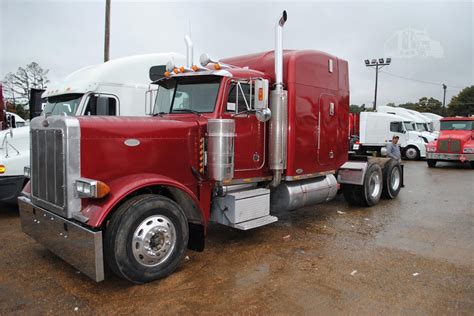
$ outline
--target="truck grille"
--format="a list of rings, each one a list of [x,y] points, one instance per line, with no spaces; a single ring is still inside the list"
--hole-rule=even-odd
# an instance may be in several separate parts
[[[60,208],[60,210],[64,210],[65,206],[65,197],[66,193],[65,182],[65,167],[63,137],[63,131],[60,129],[32,129],[31,177],[32,179],[32,195],[37,199]]]
[[[459,153],[461,150],[461,144],[460,140],[457,140],[445,139],[443,140],[439,140],[438,143],[438,150],[442,152],[444,152]]]
[[[450,152],[454,152],[457,153],[461,151],[461,144],[460,140],[451,140],[450,145]]]

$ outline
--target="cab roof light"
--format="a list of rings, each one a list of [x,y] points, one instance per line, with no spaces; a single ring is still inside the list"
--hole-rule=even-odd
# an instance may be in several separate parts
[[[0,174],[4,174],[6,171],[6,167],[4,165],[0,165]]]

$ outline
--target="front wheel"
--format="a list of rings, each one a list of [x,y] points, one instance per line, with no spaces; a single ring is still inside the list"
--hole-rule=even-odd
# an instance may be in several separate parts
[[[428,159],[427,162],[428,167],[431,168],[435,168],[437,163],[437,161],[436,160]]]
[[[412,146],[408,146],[410,147],[405,148],[404,153],[405,158],[409,160],[416,160],[420,159],[420,152],[418,148]]]
[[[140,284],[166,277],[174,271],[180,262],[186,250],[188,239],[188,227],[187,220],[181,207],[173,201],[163,196],[148,194],[134,197],[119,207],[113,215],[106,228],[104,243],[104,251],[106,262],[115,274],[133,283]]]

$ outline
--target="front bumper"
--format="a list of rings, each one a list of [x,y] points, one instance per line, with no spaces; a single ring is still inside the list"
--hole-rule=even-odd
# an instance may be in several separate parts
[[[21,195],[18,199],[22,230],[31,237],[83,273],[98,282],[104,280],[103,246],[102,241],[102,232],[81,225],[77,223],[63,218],[53,213],[32,204],[30,198]]]
[[[25,176],[0,176],[0,201],[10,203],[16,203],[16,199],[20,194],[23,188],[25,180]]]
[[[469,161],[474,161],[474,154],[456,154],[442,153],[428,152],[426,158],[428,159],[442,161],[462,161],[460,162]]]

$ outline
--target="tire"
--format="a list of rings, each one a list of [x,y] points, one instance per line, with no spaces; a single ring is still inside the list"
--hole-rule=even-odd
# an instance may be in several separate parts
[[[367,207],[376,205],[379,201],[382,193],[383,181],[383,176],[382,171],[379,165],[374,163],[368,165],[364,178],[364,182],[363,185],[344,185],[343,188],[344,197],[349,204],[355,206],[363,206]]]
[[[386,164],[383,170],[383,182],[382,197],[386,199],[393,199],[397,197],[401,188],[402,180],[402,172],[400,164],[394,159],[390,159]]]
[[[474,170],[474,161],[470,161],[469,163],[472,170],[473,168]]]
[[[419,160],[420,158],[420,153],[419,149],[413,146],[409,146],[405,148],[403,154],[404,152],[404,157],[408,160]]]
[[[181,261],[187,247],[189,231],[186,217],[180,206],[170,199],[158,195],[148,194],[134,197],[118,208],[109,221],[105,231],[104,246],[105,260],[112,271],[122,278],[136,284],[141,284],[159,279],[167,276],[173,272]],[[151,251],[144,247],[152,247]]]
[[[431,168],[435,168],[437,163],[437,161],[436,160],[428,159],[427,162],[428,167]]]

